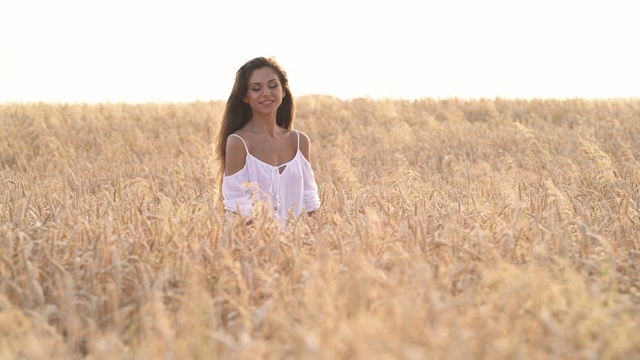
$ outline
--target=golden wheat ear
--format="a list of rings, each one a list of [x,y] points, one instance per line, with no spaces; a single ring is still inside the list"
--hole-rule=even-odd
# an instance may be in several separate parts
[[[291,218],[286,232],[261,208],[249,226],[244,218],[229,219],[217,208],[218,190],[214,170],[219,166],[211,150],[210,131],[225,103],[56,105],[52,104],[0,104],[0,335],[0,358],[19,359],[81,358],[130,359],[180,358],[287,359],[328,358],[388,359],[461,358],[637,358],[640,353],[640,298],[638,264],[640,253],[640,205],[639,100],[487,100],[437,99],[408,100],[340,99],[328,96],[305,96],[298,99],[296,127],[313,139],[311,153],[322,206],[310,217]]]

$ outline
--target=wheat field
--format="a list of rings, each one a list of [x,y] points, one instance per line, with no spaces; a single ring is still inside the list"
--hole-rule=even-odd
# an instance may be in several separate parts
[[[408,100],[338,99],[326,96],[299,97],[295,127],[310,135],[311,155],[323,205],[313,216],[294,220],[285,234],[266,216],[248,226],[226,220],[217,205],[217,168],[212,145],[224,102],[176,104],[0,104],[0,359],[631,359],[640,356],[640,100],[488,100],[434,99]]]

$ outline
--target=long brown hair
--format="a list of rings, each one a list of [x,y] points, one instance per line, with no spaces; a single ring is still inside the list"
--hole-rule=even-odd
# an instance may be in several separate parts
[[[284,92],[284,96],[281,104],[277,111],[276,120],[277,125],[283,128],[292,130],[295,110],[295,102],[290,90],[286,72],[277,64],[274,58],[257,57],[247,62],[237,71],[234,84],[221,119],[218,133],[216,141],[216,154],[220,165],[219,172],[219,200],[222,201],[222,180],[224,176],[224,171],[226,167],[226,143],[228,136],[240,129],[252,118],[252,110],[248,104],[241,100],[247,94],[249,87],[249,80],[253,72],[258,69],[265,67],[270,67],[276,72]]]

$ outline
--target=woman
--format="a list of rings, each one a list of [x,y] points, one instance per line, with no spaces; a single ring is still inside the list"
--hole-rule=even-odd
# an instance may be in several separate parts
[[[237,71],[235,82],[224,111],[217,139],[217,153],[221,166],[221,185],[224,208],[229,213],[239,214],[250,219],[254,208],[259,204],[264,204],[269,207],[271,214],[284,224],[290,215],[298,216],[304,212],[311,214],[320,206],[317,186],[309,160],[310,142],[308,137],[303,133],[293,129],[293,120],[295,109],[295,103],[290,90],[286,73],[272,58],[259,57],[247,62]]]

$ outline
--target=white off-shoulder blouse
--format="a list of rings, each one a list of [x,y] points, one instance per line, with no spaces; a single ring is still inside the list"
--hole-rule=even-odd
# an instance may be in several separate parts
[[[236,134],[231,134],[241,139],[247,153],[245,165],[241,170],[231,175],[223,176],[222,189],[225,209],[230,212],[239,212],[243,216],[249,218],[257,202],[265,202],[272,211],[273,215],[277,216],[281,223],[285,223],[292,209],[293,215],[298,216],[304,212],[310,212],[320,208],[320,200],[318,194],[318,189],[313,171],[309,162],[300,151],[300,134],[296,131],[298,138],[298,147],[294,158],[287,163],[275,166],[266,163],[256,158],[250,154],[244,139]]]

